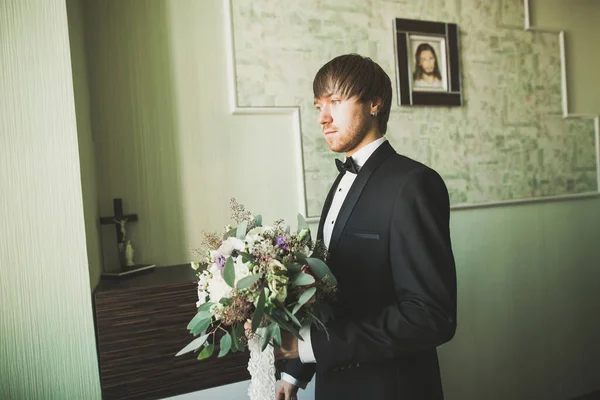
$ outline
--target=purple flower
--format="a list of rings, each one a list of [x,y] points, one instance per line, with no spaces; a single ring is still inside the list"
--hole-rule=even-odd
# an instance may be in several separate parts
[[[226,259],[222,254],[220,254],[216,257],[215,262],[219,267],[219,269],[223,269],[225,265]]]
[[[285,235],[281,235],[276,238],[276,245],[281,248],[285,250],[288,250],[287,240]]]

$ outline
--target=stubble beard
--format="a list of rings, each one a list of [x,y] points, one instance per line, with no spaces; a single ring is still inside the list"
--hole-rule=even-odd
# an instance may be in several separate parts
[[[327,140],[330,150],[337,153],[346,153],[356,148],[363,140],[366,136],[369,130],[368,121],[364,115],[360,113],[360,116],[349,125],[347,129],[345,129],[343,133],[337,132],[340,136],[340,137],[331,141]]]

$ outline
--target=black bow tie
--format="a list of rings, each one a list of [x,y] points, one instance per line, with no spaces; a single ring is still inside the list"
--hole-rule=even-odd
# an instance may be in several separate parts
[[[340,173],[345,172],[350,172],[356,174],[358,173],[358,167],[355,163],[352,157],[347,157],[345,162],[340,161],[339,159],[335,159],[335,161],[337,168]]]

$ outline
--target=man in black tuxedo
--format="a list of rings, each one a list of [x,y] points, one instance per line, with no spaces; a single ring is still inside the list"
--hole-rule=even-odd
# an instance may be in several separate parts
[[[340,172],[325,201],[317,236],[324,241],[330,253],[328,263],[338,282],[337,302],[334,306],[335,318],[327,324],[327,333],[314,327],[301,329],[302,342],[286,331],[281,349],[276,350],[276,357],[287,359],[276,399],[296,399],[298,387],[303,387],[317,372],[315,399],[421,400],[442,399],[443,395],[436,347],[452,339],[456,328],[456,276],[449,229],[449,200],[446,187],[440,176],[427,166],[398,154],[385,139],[392,98],[391,81],[382,68],[370,59],[354,54],[335,57],[318,71],[313,84],[315,103],[325,138],[332,151],[346,154],[346,163],[337,162]]]

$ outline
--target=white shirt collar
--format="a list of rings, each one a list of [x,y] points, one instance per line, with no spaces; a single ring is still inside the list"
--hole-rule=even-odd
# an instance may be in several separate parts
[[[378,147],[386,141],[386,137],[382,137],[368,144],[360,149],[355,153],[352,156],[353,161],[359,168],[362,167]]]

